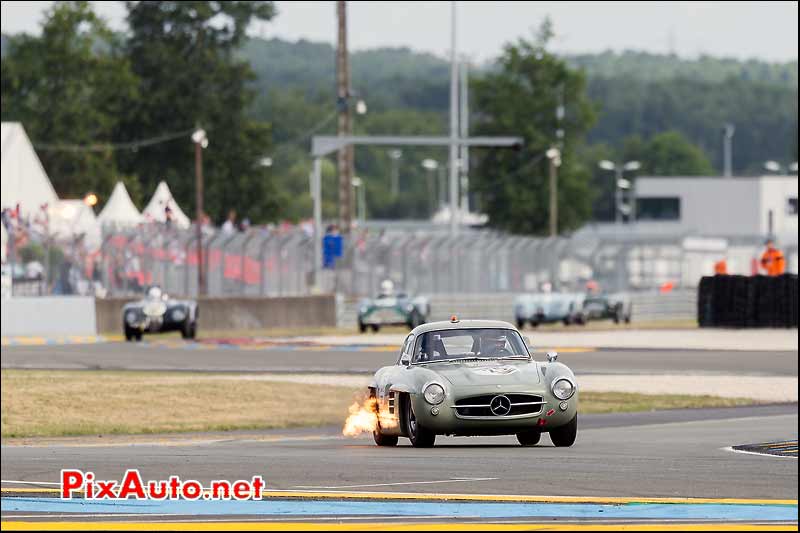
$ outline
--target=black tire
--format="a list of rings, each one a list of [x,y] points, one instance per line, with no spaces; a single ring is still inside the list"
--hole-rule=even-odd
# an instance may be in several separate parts
[[[569,317],[565,317],[562,322],[564,326],[568,326],[571,324],[571,320]]]
[[[127,342],[129,342],[133,340],[134,334],[132,330],[126,326],[125,325],[124,332],[125,338]]]
[[[417,420],[413,410],[411,399],[405,395],[404,418],[406,433],[413,447],[422,448],[429,448],[434,446],[436,434],[420,425]]]
[[[140,342],[142,339],[143,335],[141,331],[135,331],[133,334],[136,341],[136,342]]]
[[[630,324],[631,322],[631,315],[629,314],[630,315],[626,315],[624,320],[625,324]]]
[[[374,324],[371,326],[371,330],[375,333],[379,332],[380,328],[380,326],[376,324]]]
[[[531,430],[522,432],[516,434],[518,440],[521,446],[526,447],[534,446],[538,444],[541,438],[541,432],[537,430]]]
[[[186,320],[181,330],[181,334],[183,339],[196,339],[196,323],[187,319]]]
[[[423,323],[424,323],[424,319],[420,315],[416,309],[411,313],[409,321],[407,325],[410,330],[412,330]]]
[[[359,328],[359,332],[363,334],[364,332],[365,334],[367,330],[367,326],[361,322],[359,320],[359,325],[358,323]]]
[[[522,330],[524,327],[526,323],[527,322],[523,319],[517,318],[516,321],[517,329]]]
[[[539,324],[539,323],[535,321],[531,321],[530,324],[532,328],[538,328]]]
[[[554,429],[549,432],[551,440],[556,447],[571,447],[575,442],[577,435],[577,421],[578,417],[576,413],[572,420],[565,425]]]

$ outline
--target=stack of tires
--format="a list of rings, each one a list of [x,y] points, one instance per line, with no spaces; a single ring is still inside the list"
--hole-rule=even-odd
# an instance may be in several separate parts
[[[698,322],[701,327],[763,328],[789,328],[798,326],[798,276],[793,274],[786,274],[779,276],[736,276],[720,275],[702,278],[698,288]]]

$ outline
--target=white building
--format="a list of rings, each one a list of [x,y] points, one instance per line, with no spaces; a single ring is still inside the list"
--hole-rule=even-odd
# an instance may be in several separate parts
[[[733,238],[765,238],[772,234],[781,245],[797,247],[798,238],[798,176],[731,177],[638,177],[635,183],[635,232],[649,234],[690,234]]]

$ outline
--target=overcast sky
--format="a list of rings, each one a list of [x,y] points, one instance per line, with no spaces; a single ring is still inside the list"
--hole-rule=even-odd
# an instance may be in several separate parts
[[[795,60],[798,56],[798,2],[780,2],[519,2],[463,1],[458,3],[458,49],[475,60],[482,61],[496,56],[504,43],[521,36],[529,36],[547,14],[553,19],[557,36],[553,48],[562,52],[591,52],[631,49],[660,53],[674,51],[683,57],[695,57],[700,54],[746,59],[753,58],[775,61]],[[407,46],[415,50],[445,55],[449,47],[449,27],[450,2],[382,2],[360,1],[349,3],[349,36],[351,50],[388,46]],[[302,38],[333,43],[335,39],[335,1],[277,1],[278,17],[268,24],[253,24],[251,34],[295,40]],[[52,2],[2,1],[2,32],[7,33],[26,32],[37,33],[43,12]],[[100,14],[116,29],[124,28],[125,10],[121,2],[92,2]]]

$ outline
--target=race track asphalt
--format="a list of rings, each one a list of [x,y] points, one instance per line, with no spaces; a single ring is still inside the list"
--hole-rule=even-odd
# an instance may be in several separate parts
[[[300,346],[282,347],[273,346],[266,349],[186,343],[178,339],[164,341],[149,341],[141,343],[116,342],[80,345],[38,346],[4,346],[0,355],[0,364],[6,368],[142,370],[264,372],[370,373],[383,366],[396,363],[397,354],[393,351],[372,347],[323,349]],[[562,351],[558,358],[579,374],[615,374],[630,373],[653,374],[678,372],[789,376],[798,376],[798,356],[796,351],[742,351],[599,349],[595,351]],[[538,357],[544,360],[544,354],[539,352]]]
[[[14,489],[53,488],[63,467],[93,471],[98,479],[120,479],[127,468],[138,468],[145,479],[166,479],[172,474],[206,483],[216,479],[247,479],[260,473],[274,491],[327,492],[358,499],[351,507],[324,507],[322,500],[308,500],[305,508],[287,506],[287,515],[276,516],[281,506],[254,513],[221,510],[214,520],[334,520],[443,521],[457,518],[446,504],[447,494],[551,496],[614,498],[723,498],[796,500],[798,491],[797,458],[734,453],[728,447],[798,438],[798,408],[795,404],[581,416],[577,443],[572,448],[554,448],[546,435],[537,447],[521,448],[513,437],[467,438],[438,438],[434,449],[413,449],[404,438],[396,448],[376,448],[370,437],[343,438],[338,427],[160,436],[127,440],[94,438],[34,445],[2,445],[3,520],[150,520],[208,520],[172,508],[166,517],[89,512],[88,507],[74,516],[30,509],[53,509],[31,495]],[[377,367],[394,362],[395,352],[358,349],[319,350],[301,347],[258,349],[211,347],[198,348],[176,343],[112,343],[60,346],[5,346],[2,351],[2,368],[104,369],[261,372],[372,372]],[[578,373],[716,373],[750,375],[797,376],[797,352],[727,352],[672,350],[606,350],[562,353],[560,358]],[[392,498],[401,492],[433,499],[434,504],[423,518],[413,518],[413,512],[393,518],[379,507],[375,498]],[[750,517],[796,525],[797,505],[771,507],[778,514],[756,509]],[[532,513],[563,512],[550,506],[545,510],[509,509],[509,519]],[[573,514],[556,520],[585,520],[574,506],[565,511]],[[477,506],[478,518],[463,515],[460,520],[490,520]],[[663,514],[647,518],[643,513],[630,520],[665,519]],[[612,513],[618,507],[585,511]],[[518,520],[542,520],[544,514]],[[669,521],[682,516],[669,511]],[[421,510],[424,503],[408,503]]]

